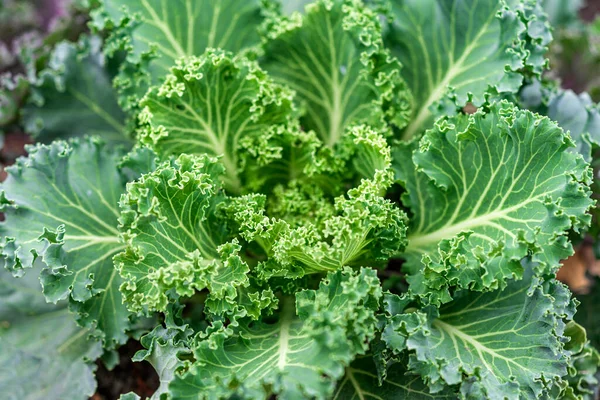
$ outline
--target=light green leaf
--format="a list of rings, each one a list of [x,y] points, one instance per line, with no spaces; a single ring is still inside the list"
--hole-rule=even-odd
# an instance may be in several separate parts
[[[278,187],[297,181],[310,182],[314,185],[323,185],[326,180],[323,175],[317,177],[311,169],[317,162],[319,151],[323,147],[313,131],[304,131],[301,127],[299,121],[295,119],[290,121],[285,125],[271,125],[259,135],[246,136],[241,143],[242,148],[239,154],[243,165],[244,187],[248,191],[269,193]]]
[[[129,53],[128,59],[115,82],[122,97],[122,104],[127,109],[136,107],[140,97],[146,92],[148,86],[160,82],[179,58],[202,55],[207,48],[219,48],[236,53],[247,50],[260,44],[259,28],[270,8],[269,1],[257,0],[162,0],[103,0],[101,8],[92,15],[94,25],[97,29],[109,31],[106,50],[110,53],[123,49]]]
[[[253,151],[257,158],[271,147],[263,138],[276,135],[277,125],[285,125],[293,113],[292,92],[272,82],[256,64],[243,57],[236,57],[220,50],[208,50],[204,55],[178,62],[162,86],[152,88],[141,103],[143,111],[139,119],[146,125],[141,132],[141,141],[152,146],[160,156],[177,155],[182,153],[220,156],[226,170],[225,187],[231,192],[240,192],[244,183],[241,175],[244,168],[243,155]]]
[[[272,185],[277,184],[273,190],[274,197],[269,198],[272,210],[279,209],[273,216],[284,214],[291,219],[302,219],[314,222],[309,215],[298,212],[292,215],[294,208],[299,211],[310,203],[318,207],[324,206],[325,210],[318,210],[318,214],[327,214],[328,207],[325,202],[331,203],[332,199],[347,192],[349,186],[360,186],[362,179],[373,180],[379,174],[381,195],[390,185],[387,175],[391,167],[390,148],[386,140],[388,130],[377,130],[367,125],[354,125],[347,128],[344,136],[337,145],[335,150],[321,145],[312,131],[307,134],[297,128],[295,123],[280,130],[284,133],[277,136],[265,135],[265,139],[253,146],[259,149],[269,146],[283,149],[268,159],[268,165],[259,159],[257,164],[246,163],[249,171],[256,171],[251,178],[266,173],[273,176],[265,181]],[[285,221],[295,224],[292,220]]]
[[[430,307],[420,311],[392,316],[384,338],[394,350],[400,351],[398,336],[405,338],[407,348],[413,351],[409,365],[412,371],[421,375],[433,392],[446,386],[459,385],[463,397],[472,398],[537,399],[552,388],[553,382],[566,375],[569,358],[569,353],[563,347],[564,318],[572,318],[574,307],[568,289],[557,281],[541,282],[530,275],[526,279],[510,282],[505,289],[481,294],[466,291],[456,292],[454,300],[438,309]]]
[[[129,325],[129,314],[122,303],[121,295],[118,290],[121,280],[112,263],[112,256],[123,249],[117,232],[118,198],[126,185],[116,166],[121,155],[119,151],[105,149],[103,143],[96,139],[81,139],[67,143],[58,141],[49,146],[41,145],[28,147],[29,157],[18,160],[15,166],[8,169],[9,177],[1,186],[6,221],[0,227],[3,237],[2,254],[7,268],[17,275],[22,275],[41,254],[47,267],[42,272],[42,282],[47,300],[54,302],[70,297],[71,309],[79,313],[79,323],[85,326],[97,328],[103,335],[107,348],[122,343],[127,339],[125,332]]]
[[[79,43],[62,42],[57,45],[50,56],[47,68],[42,71],[32,89],[31,103],[23,109],[25,129],[39,141],[49,144],[53,140],[88,135],[98,135],[111,144],[130,144],[131,140],[125,133],[125,115],[118,105],[116,93],[111,84],[112,79],[117,73],[118,63],[103,56],[100,49],[102,42],[98,37],[83,37]]]
[[[457,394],[447,391],[441,393],[431,394],[427,387],[419,376],[409,374],[403,365],[398,363],[391,366],[387,372],[387,375],[380,384],[376,371],[375,365],[371,357],[361,357],[348,367],[346,369],[344,378],[338,384],[333,400],[359,399],[364,400],[371,399],[375,400],[384,399],[411,400],[457,399]]]
[[[218,182],[223,167],[216,160],[205,155],[201,156],[181,155],[162,164],[153,172],[142,176],[138,181],[130,183],[120,201],[121,213],[119,228],[127,248],[115,257],[115,264],[124,280],[121,289],[126,304],[132,311],[155,310],[164,311],[170,298],[188,297],[205,288],[211,292],[207,301],[224,301],[233,310],[236,305],[237,289],[247,287],[249,267],[239,256],[240,247],[235,240],[229,242],[229,234],[224,220],[217,216],[216,207],[225,200]]]
[[[64,302],[58,305],[47,304],[41,292],[38,274],[33,272],[22,278],[14,278],[5,269],[0,269],[0,387],[2,387],[2,397],[8,400],[37,400],[41,398],[50,400],[77,399],[85,400],[95,392],[96,386],[93,361],[102,354],[102,347],[100,342],[89,337],[89,331],[76,325]]]
[[[296,296],[296,310],[292,299],[284,299],[277,323],[260,322],[249,325],[242,323],[231,337],[219,334],[199,342],[194,352],[196,360],[189,371],[173,382],[169,388],[173,398],[213,399],[237,394],[245,398],[262,399],[273,393],[281,399],[313,398],[324,399],[333,393],[335,381],[343,375],[344,369],[357,354],[364,354],[368,346],[367,342],[374,336],[377,322],[375,315],[381,295],[381,289],[375,271],[366,268],[357,273],[348,268],[330,274],[317,290],[300,291]]]
[[[517,92],[522,82],[521,72],[531,69],[539,74],[545,62],[543,58],[549,39],[549,28],[538,14],[530,15],[532,6],[521,0],[482,0],[478,1],[456,0],[395,0],[391,2],[393,19],[386,40],[393,53],[404,66],[402,73],[416,100],[411,121],[403,133],[403,139],[407,140],[430,128],[435,117],[440,114],[435,110],[443,99],[449,98],[460,108],[470,101],[479,106],[485,102],[485,93],[491,90],[496,93]],[[526,48],[527,40],[534,42],[531,48]]]
[[[287,186],[279,185],[275,189],[272,196],[266,198],[266,215],[276,219],[285,221],[290,227],[295,228],[308,224],[312,224],[316,227],[323,227],[326,220],[335,214],[335,205],[330,196],[327,196],[326,192],[314,183],[306,182],[291,181]]]
[[[391,185],[388,177],[391,166],[391,151],[386,139],[386,131],[376,130],[366,125],[353,125],[348,128],[335,150],[320,146],[310,140],[296,140],[297,146],[291,147],[297,151],[291,155],[295,157],[288,164],[283,164],[286,154],[282,152],[282,159],[269,164],[269,169],[275,171],[291,171],[287,180],[281,179],[280,184],[273,189],[274,196],[269,198],[271,216],[282,217],[293,225],[302,219],[314,223],[315,221],[310,214],[310,209],[324,217],[331,214],[332,200],[348,191],[349,186],[360,186],[363,180],[372,181],[377,176],[381,179],[378,183],[381,196]]]
[[[391,171],[392,164],[391,149],[382,133],[365,125],[358,125],[349,128],[343,146],[344,148],[339,151],[338,155],[348,160],[345,170],[354,170],[361,180],[372,180],[378,175],[378,171]],[[385,180],[381,182],[382,193],[388,188],[388,184]]]
[[[554,122],[527,111],[518,110],[507,102],[492,104],[488,112],[479,111],[474,115],[440,119],[432,130],[428,131],[417,148],[410,144],[398,146],[394,159],[398,179],[407,191],[401,201],[411,209],[413,216],[408,234],[408,244],[404,256],[412,292],[436,302],[449,300],[448,287],[454,286],[476,290],[501,288],[506,279],[522,276],[521,258],[533,253],[537,272],[551,274],[562,260],[572,254],[572,248],[566,236],[567,231],[584,227],[591,218],[585,213],[593,203],[588,186],[591,178],[591,170],[581,157],[568,151],[574,144]]]
[[[307,111],[301,122],[307,130],[314,130],[322,141],[329,147],[334,147],[340,140],[349,124],[366,123],[382,128],[388,120],[398,126],[405,126],[410,110],[410,95],[399,75],[400,66],[383,47],[381,29],[376,14],[367,8],[358,0],[318,0],[308,6],[305,15],[296,14],[269,21],[270,29],[264,46],[265,52],[260,64],[277,80],[289,86],[297,92],[298,99]]]
[[[354,170],[362,179],[357,187],[334,199],[328,196],[309,179],[303,183],[293,182],[287,187],[277,187],[267,209],[267,197],[259,194],[246,195],[232,200],[224,209],[229,219],[236,222],[242,238],[257,245],[253,251],[267,261],[259,262],[256,272],[260,278],[278,277],[297,278],[310,274],[334,271],[344,266],[380,266],[404,248],[407,219],[405,213],[383,196],[391,185],[393,178],[390,149],[382,136],[365,125],[352,128],[347,139],[353,138],[353,145],[341,146],[338,156],[347,151],[346,170]]]
[[[291,278],[298,278],[305,275],[337,270],[344,266],[378,266],[387,262],[391,256],[403,249],[405,245],[406,215],[390,201],[381,196],[382,188],[387,186],[381,182],[387,180],[385,171],[379,171],[374,181],[364,180],[358,188],[351,189],[346,196],[340,196],[332,206],[324,199],[315,203],[310,199],[293,211],[299,213],[309,207],[309,213],[312,208],[325,203],[323,210],[311,212],[317,217],[311,219],[311,214],[286,219],[270,218],[265,215],[265,197],[260,195],[251,195],[238,198],[227,207],[228,215],[239,224],[242,237],[246,240],[258,244],[267,261],[258,263],[257,273],[263,279],[275,276]]]

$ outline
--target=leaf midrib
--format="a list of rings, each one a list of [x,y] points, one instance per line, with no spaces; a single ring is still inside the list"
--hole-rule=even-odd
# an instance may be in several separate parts
[[[279,370],[283,371],[287,364],[287,355],[289,350],[290,330],[294,314],[294,307],[295,305],[293,301],[289,299],[283,299],[282,309],[280,322],[279,339],[278,343],[279,351],[278,363],[277,365]]]
[[[419,130],[425,121],[431,114],[429,107],[442,97],[451,81],[459,74],[463,72],[464,65],[463,64],[476,46],[475,45],[483,35],[493,20],[497,10],[495,11],[481,28],[470,44],[465,49],[461,56],[447,71],[443,79],[436,85],[425,102],[421,105],[418,113],[410,124],[404,131],[402,135],[403,140],[408,140],[414,136]]]
[[[164,33],[167,40],[171,45],[176,52],[179,57],[183,57],[187,55],[183,48],[173,35],[173,33],[168,25],[163,22],[159,17],[154,8],[149,4],[147,0],[141,0],[142,4],[147,11],[152,20],[157,28],[161,30]]]
[[[353,374],[353,370],[351,368],[347,368],[346,370],[346,374],[348,379],[351,383],[353,387],[355,392],[360,400],[365,400],[365,397],[361,387],[360,386]]]
[[[452,325],[445,322],[437,318],[432,324],[435,327],[449,334],[451,338],[457,337],[458,338],[474,347],[483,365],[494,374],[499,371],[491,366],[484,358],[482,353],[486,353],[490,355],[495,359],[496,358],[504,360],[508,364],[513,365],[522,370],[528,371],[530,370],[523,365],[519,364],[513,360],[500,354],[481,343],[471,336]],[[453,339],[458,357],[460,350]],[[511,373],[512,375],[512,368]]]
[[[85,94],[73,88],[69,88],[67,91],[81,103],[91,111],[103,120],[114,129],[117,133],[122,134],[125,132],[125,126],[118,121],[95,102],[95,101]]]
[[[535,201],[539,201],[540,197],[546,196],[549,192],[544,192],[515,205],[501,210],[495,210],[477,217],[464,220],[456,224],[444,226],[435,231],[424,234],[409,235],[408,238],[409,243],[405,252],[425,252],[428,246],[439,242],[445,239],[450,239],[462,232],[468,231],[472,228],[480,226],[490,225],[494,221],[505,217],[512,212],[517,210]]]

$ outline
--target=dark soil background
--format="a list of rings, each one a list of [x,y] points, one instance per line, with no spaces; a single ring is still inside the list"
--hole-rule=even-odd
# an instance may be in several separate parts
[[[592,21],[595,17],[596,15],[600,13],[600,0],[587,0],[586,2],[586,6],[580,11],[580,15],[584,20],[588,21]]]
[[[140,343],[132,339],[119,349],[119,363],[115,368],[110,371],[106,368],[101,360],[96,361],[98,368],[96,372],[96,376],[98,383],[98,388],[96,393],[90,400],[115,400],[119,398],[121,394],[134,392],[144,399],[151,396],[155,392],[159,385],[159,378],[152,366],[147,362],[141,362],[135,363],[131,361],[134,354],[143,348]]]

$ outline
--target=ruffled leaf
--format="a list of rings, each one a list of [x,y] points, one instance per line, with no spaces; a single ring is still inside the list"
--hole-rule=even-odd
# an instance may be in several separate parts
[[[129,325],[129,314],[123,305],[121,295],[118,290],[121,280],[112,262],[112,257],[123,249],[117,229],[118,199],[125,186],[117,165],[121,153],[114,150],[107,151],[97,139],[81,139],[67,143],[58,141],[49,146],[41,145],[28,147],[29,157],[18,160],[16,165],[7,169],[9,177],[2,185],[2,199],[6,221],[1,224],[1,231],[3,236],[2,253],[6,267],[16,275],[22,275],[40,255],[47,266],[42,272],[42,283],[47,300],[55,302],[69,297],[71,309],[77,312],[80,324],[96,328],[103,335],[107,348],[126,341],[125,331]]]
[[[46,69],[41,71],[32,88],[32,95],[29,103],[23,110],[23,122],[28,133],[32,134],[38,141],[49,143],[53,140],[88,135],[98,135],[111,144],[130,144],[131,140],[125,133],[125,115],[117,103],[117,95],[111,84],[112,79],[117,73],[118,63],[103,56],[100,49],[101,41],[98,37],[83,37],[77,45],[66,41],[58,44],[52,52]]]
[[[335,381],[343,375],[344,369],[357,354],[364,354],[368,346],[367,342],[374,336],[377,322],[375,315],[381,295],[380,283],[373,270],[363,269],[359,272],[346,269],[329,274],[318,289],[299,292],[296,296],[296,307],[291,299],[285,299],[279,313],[279,320],[273,323],[261,322],[250,325],[242,324],[229,339],[220,333],[199,342],[194,351],[195,361],[188,371],[175,380],[169,387],[173,399],[189,398],[208,399],[226,397],[236,394],[244,398],[262,399],[273,393],[282,399],[301,398],[328,398],[333,392]]]
[[[239,255],[240,247],[235,240],[231,241],[225,222],[216,213],[217,206],[225,200],[218,181],[223,168],[216,160],[205,155],[200,156],[183,155],[162,164],[153,172],[142,176],[138,181],[128,184],[127,191],[120,200],[121,214],[119,228],[127,248],[115,258],[115,264],[124,280],[121,289],[126,305],[133,311],[165,311],[170,298],[188,297],[206,288],[210,293],[207,302],[217,302],[224,311],[231,311],[236,307],[237,289],[249,286],[248,276],[249,268]]]
[[[203,0],[191,1],[177,0],[166,3],[161,0],[103,0],[101,9],[93,14],[94,26],[98,29],[109,31],[107,51],[113,52],[122,48],[129,53],[128,60],[115,82],[122,96],[122,105],[127,109],[137,107],[137,102],[150,85],[160,82],[179,58],[201,55],[208,48],[219,48],[237,53],[252,48],[260,43],[259,28],[269,7],[264,6],[262,0]]]
[[[439,103],[450,98],[455,107],[463,107],[468,101],[478,106],[485,103],[485,93],[516,93],[521,86],[525,70],[539,75],[546,64],[544,57],[550,37],[550,29],[539,9],[530,2],[518,0],[484,0],[475,2],[460,0],[443,1],[437,0],[392,0],[392,19],[386,42],[403,65],[402,75],[413,93],[415,105],[410,123],[403,132],[403,139],[407,140],[430,128],[435,117],[445,114]]]
[[[289,86],[297,92],[298,99],[306,110],[302,123],[307,130],[314,130],[322,141],[329,147],[334,147],[343,136],[346,128],[352,124],[367,123],[377,127],[385,126],[387,121],[399,126],[405,126],[410,110],[410,96],[399,74],[400,66],[383,47],[381,28],[376,15],[357,0],[319,0],[307,6],[305,15],[296,14],[268,21],[269,28],[264,46],[265,55],[261,58],[261,64],[276,80]]]
[[[564,318],[571,319],[575,309],[567,288],[556,281],[544,283],[529,277],[523,280],[509,283],[505,289],[481,294],[466,291],[456,292],[454,300],[438,309],[431,307],[419,311],[390,314],[388,325],[383,338],[394,351],[402,351],[405,347],[412,351],[409,369],[423,377],[433,393],[447,386],[459,385],[463,397],[481,398],[530,399],[538,398],[552,389],[552,385],[566,375],[570,354],[563,349]]]
[[[574,144],[553,121],[519,109],[506,102],[493,104],[487,113],[480,111],[473,115],[442,119],[427,133],[413,153],[414,145],[400,145],[395,155],[398,179],[407,191],[402,200],[411,209],[413,216],[409,230],[405,269],[410,275],[411,292],[435,302],[449,300],[448,288],[453,286],[475,290],[501,288],[505,280],[523,275],[520,259],[531,253],[539,264],[535,269],[540,273],[551,274],[562,260],[572,254],[572,248],[566,236],[567,232],[585,226],[591,218],[585,213],[593,203],[588,186],[592,173],[581,157],[567,150]]]
[[[141,103],[143,111],[139,118],[145,126],[141,129],[141,141],[152,146],[160,156],[177,155],[182,153],[220,156],[226,171],[224,178],[226,188],[232,192],[240,192],[246,180],[242,175],[246,164],[267,164],[273,159],[281,158],[282,147],[291,147],[295,140],[306,137],[292,132],[285,125],[293,114],[292,93],[269,79],[256,63],[220,50],[208,50],[204,55],[181,61],[174,67],[162,86],[152,88]],[[291,144],[276,143],[287,133]],[[269,144],[271,138],[275,143]]]
[[[332,204],[317,191],[311,193],[310,188],[300,186],[293,191],[278,194],[285,197],[270,207],[283,218],[269,217],[265,212],[266,197],[261,195],[243,196],[232,201],[224,210],[238,224],[241,236],[247,241],[256,243],[267,260],[259,263],[257,271],[261,278],[279,277],[296,278],[311,274],[337,270],[344,266],[380,266],[405,247],[406,215],[389,200],[382,196],[390,185],[392,176],[390,169],[376,170],[371,180],[364,179],[357,188],[349,190],[347,195],[338,197]],[[365,163],[365,171],[370,167],[377,168],[377,164]],[[371,161],[378,159],[374,156]]]
[[[0,269],[0,385],[7,400],[36,400],[40,398],[57,399],[87,399],[94,394],[96,387],[94,372],[96,367],[92,362],[102,354],[102,347],[100,341],[90,338],[89,330],[77,326],[73,320],[73,315],[69,313],[64,302],[56,305],[46,303],[41,291],[38,275],[33,273],[18,279],[11,276],[6,270]]]

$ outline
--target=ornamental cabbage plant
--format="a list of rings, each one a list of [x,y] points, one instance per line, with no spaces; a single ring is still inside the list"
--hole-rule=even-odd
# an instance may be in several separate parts
[[[0,393],[8,399],[87,399],[96,392],[95,370],[116,367],[119,348],[132,339],[142,344],[132,361],[151,363],[161,383],[151,399],[534,399],[539,398],[594,399],[600,357],[587,338],[585,328],[574,321],[578,302],[555,274],[584,236],[596,231],[593,164],[600,139],[600,115],[590,96],[566,90],[546,72],[552,33],[547,10],[560,25],[558,2],[527,0],[325,0],[104,0],[76,3],[89,24],[73,38],[48,42],[43,55],[27,62],[25,85],[5,85],[5,112],[19,108],[15,122],[36,140],[8,171],[0,190],[4,220],[0,225]],[[126,400],[141,398],[133,391],[120,397]]]

